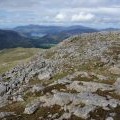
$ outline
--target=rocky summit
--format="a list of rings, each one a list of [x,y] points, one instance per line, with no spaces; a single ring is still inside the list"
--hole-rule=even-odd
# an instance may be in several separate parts
[[[56,46],[48,50],[41,51],[37,54],[27,63],[18,65],[12,69],[6,72],[0,76],[0,119],[5,120],[120,120],[120,32],[100,32],[96,33],[90,33],[78,35],[69,38],[65,40]]]

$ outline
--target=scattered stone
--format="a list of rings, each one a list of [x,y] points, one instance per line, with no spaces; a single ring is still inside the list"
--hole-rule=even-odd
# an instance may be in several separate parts
[[[71,118],[71,113],[63,113],[63,115],[59,118],[54,120],[67,120]]]
[[[3,118],[15,115],[17,115],[13,112],[0,112],[0,119],[4,119]]]
[[[47,102],[43,105],[47,106],[51,106],[56,104],[57,105],[63,106],[70,103],[71,99],[71,97],[72,95],[68,93],[59,92],[57,93],[52,96],[51,95],[48,97],[43,96],[45,97],[41,97],[41,99],[43,102]]]
[[[94,111],[96,108],[95,106],[89,105],[90,106],[86,106],[82,108],[78,108],[78,107],[73,108],[73,110],[72,110],[74,115],[81,118],[86,119],[91,116],[89,114],[89,113]]]
[[[38,75],[38,79],[41,80],[47,80],[51,79],[52,75],[52,74],[48,72],[43,72],[45,73],[41,73]]]
[[[15,95],[17,96],[13,96],[13,102],[23,102],[24,100],[21,95]]]
[[[58,116],[60,115],[58,113],[54,113],[56,114],[53,114],[52,118],[54,119]]]
[[[99,80],[103,80],[103,81],[108,79],[108,78],[102,75],[96,75],[96,76]]]
[[[101,58],[101,62],[105,64],[107,64],[109,61],[109,59],[102,57]]]
[[[106,120],[115,120],[111,117],[107,117],[109,118],[106,118]]]
[[[120,68],[119,68],[115,66],[113,68],[112,66],[109,70],[112,74],[119,75],[120,75]]]
[[[110,85],[105,84],[101,83],[93,82],[87,82],[73,81],[70,85],[66,85],[67,89],[72,90],[76,90],[78,92],[96,92],[98,89],[102,91],[109,90],[114,90],[114,88]]]
[[[77,98],[75,102],[79,101],[78,100],[85,104],[87,105],[91,105],[98,106],[103,108],[109,106],[113,108],[116,108],[120,103],[120,101],[115,99],[108,99],[108,100],[104,97],[100,96],[96,94],[93,94],[89,92],[82,92],[84,93],[80,93],[76,96],[80,98],[78,99]]]
[[[0,108],[7,105],[8,103],[8,95],[5,95],[1,97],[0,95]]]
[[[117,114],[115,113],[110,113],[109,115],[112,117],[113,117]]]
[[[115,91],[119,96],[120,94],[120,78],[117,78],[116,82],[114,83],[116,91]]]
[[[33,92],[33,93],[42,91],[44,88],[42,85],[38,84],[37,84],[33,86],[31,91]]]
[[[3,95],[6,91],[7,90],[6,86],[1,83],[0,84],[0,95]]]
[[[25,109],[24,112],[26,114],[33,114],[40,106],[40,102],[38,101],[33,101],[33,102],[28,104]]]

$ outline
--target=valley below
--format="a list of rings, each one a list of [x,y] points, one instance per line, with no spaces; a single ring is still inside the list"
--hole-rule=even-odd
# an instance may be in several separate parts
[[[60,42],[59,44],[49,49],[29,48],[14,48],[7,50],[1,50],[0,53],[0,119],[3,120],[120,120],[120,31],[108,32],[102,32],[84,33],[77,35],[73,35]]]

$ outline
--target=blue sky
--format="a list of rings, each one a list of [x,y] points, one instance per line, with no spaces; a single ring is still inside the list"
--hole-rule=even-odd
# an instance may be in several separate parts
[[[0,27],[2,28],[13,27],[21,25],[35,24],[44,25],[82,25],[100,28],[111,27],[120,27],[120,0],[0,0]]]

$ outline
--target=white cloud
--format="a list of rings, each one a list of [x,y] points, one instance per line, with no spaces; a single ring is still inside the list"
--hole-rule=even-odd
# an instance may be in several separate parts
[[[55,18],[56,21],[65,21],[66,15],[62,13],[60,13],[56,15]]]
[[[71,20],[75,22],[79,22],[79,21],[83,22],[90,21],[93,19],[94,19],[95,16],[93,14],[89,13],[80,12],[79,14],[76,14],[72,16]]]
[[[75,9],[75,11],[73,10],[74,11],[69,11],[63,10],[63,11],[59,13],[55,16],[55,20],[54,18],[53,21],[60,22],[89,22],[95,18],[95,15],[91,13],[81,12],[78,13]]]
[[[8,24],[8,20],[12,21],[10,25],[15,23],[19,25],[20,24],[22,23],[27,24],[40,24],[38,23],[44,24],[48,23],[49,24],[53,23],[60,24],[62,23],[66,25],[67,24],[72,24],[76,23],[83,24],[96,24],[96,26],[101,24],[103,23],[107,25],[110,24],[116,24],[116,26],[117,26],[120,20],[120,0],[87,0],[89,1],[83,0],[0,0],[0,23],[6,25]]]

